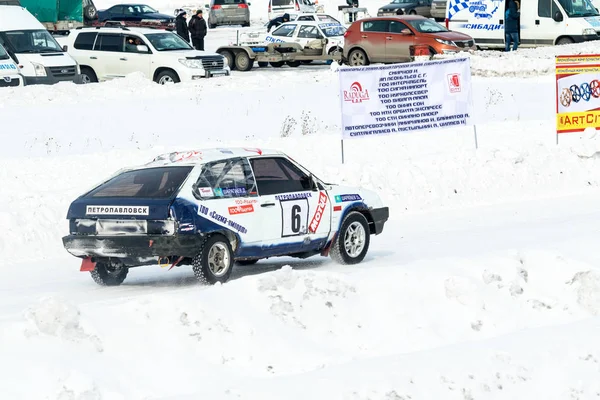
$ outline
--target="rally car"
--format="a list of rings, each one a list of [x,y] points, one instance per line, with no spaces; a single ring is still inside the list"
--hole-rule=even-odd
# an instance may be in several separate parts
[[[67,213],[70,229],[69,235],[62,238],[64,247],[71,254],[82,259],[80,271],[89,271],[96,284],[110,286],[120,285],[127,276],[129,268],[144,265],[178,266],[191,265],[198,280],[206,285],[229,280],[234,262],[240,265],[251,265],[261,259],[282,256],[305,258],[317,255],[328,256],[342,264],[356,264],[363,260],[369,248],[370,236],[380,234],[390,214],[377,194],[368,190],[325,183],[284,153],[258,149],[230,148],[168,153],[159,156],[145,165],[122,170],[72,202]]]
[[[291,42],[306,46],[315,41],[321,39],[327,39],[327,53],[331,54],[336,51],[343,49],[344,43],[344,34],[347,30],[344,26],[337,22],[303,21],[291,21],[282,24],[269,33],[265,30],[242,33],[240,36],[239,45],[244,46],[258,46],[270,43],[287,43]]]

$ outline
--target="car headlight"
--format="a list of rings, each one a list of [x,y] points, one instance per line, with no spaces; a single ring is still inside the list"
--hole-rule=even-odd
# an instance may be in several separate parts
[[[595,29],[591,28],[586,28],[582,30],[582,35],[588,36],[589,35],[596,35],[596,33]]]
[[[435,40],[440,43],[445,45],[457,47],[455,43],[452,41],[436,38]]]
[[[46,77],[47,75],[46,70],[44,66],[40,64],[32,62],[33,68],[34,66],[35,76],[42,77]]]
[[[189,68],[200,69],[204,68],[203,67],[201,60],[187,59],[179,59],[178,61],[185,66]]]

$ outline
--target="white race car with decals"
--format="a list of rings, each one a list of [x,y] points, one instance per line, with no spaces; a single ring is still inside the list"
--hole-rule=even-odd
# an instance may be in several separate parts
[[[339,23],[335,22],[305,21],[290,21],[279,26],[270,33],[264,31],[243,33],[240,37],[239,45],[244,46],[259,46],[271,43],[284,43],[289,42],[294,43],[298,43],[304,47],[315,40],[323,39],[327,39],[327,53],[330,54],[337,49],[343,49],[344,43],[344,35],[347,29]]]
[[[364,259],[370,244],[370,236],[380,234],[390,214],[377,194],[368,190],[325,183],[284,153],[257,149],[231,148],[168,153],[157,157],[150,163],[120,171],[72,202],[68,211],[70,233],[62,239],[64,246],[69,253],[82,259],[81,271],[89,271],[96,282],[102,285],[120,285],[131,267],[156,264],[171,266],[192,265],[196,277],[202,282],[211,284],[228,281],[235,261],[242,265],[250,265],[261,259],[282,256],[304,258],[316,255],[329,256],[341,264],[356,264]]]
[[[22,75],[21,75],[17,66],[2,45],[0,45],[0,87],[7,87],[24,86],[24,81]]]

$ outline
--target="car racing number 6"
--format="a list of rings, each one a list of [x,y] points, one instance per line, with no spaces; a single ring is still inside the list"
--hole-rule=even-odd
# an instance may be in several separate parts
[[[302,234],[306,234],[307,230],[309,206],[307,199],[296,199],[290,200],[280,201],[282,212],[282,237],[293,236]]]

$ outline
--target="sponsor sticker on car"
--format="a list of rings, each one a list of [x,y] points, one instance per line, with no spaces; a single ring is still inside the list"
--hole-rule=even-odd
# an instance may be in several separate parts
[[[212,197],[213,195],[213,190],[209,187],[199,187],[198,190],[201,197]]]
[[[357,194],[344,194],[342,195],[336,195],[335,198],[336,203],[353,201],[357,201],[362,200],[361,196]]]
[[[97,206],[86,206],[86,215],[149,215],[149,206],[111,206],[99,205]]]
[[[235,215],[249,213],[254,212],[254,208],[252,204],[248,204],[246,205],[239,205],[231,207],[228,208],[229,214],[231,215]]]
[[[327,203],[328,198],[325,192],[320,192],[317,208],[309,226],[309,231],[312,233],[316,233],[322,219]]]

